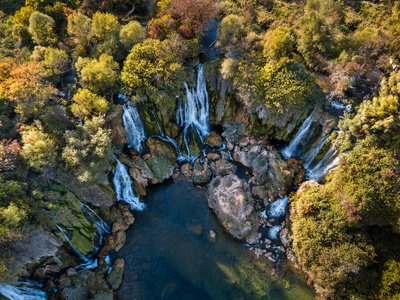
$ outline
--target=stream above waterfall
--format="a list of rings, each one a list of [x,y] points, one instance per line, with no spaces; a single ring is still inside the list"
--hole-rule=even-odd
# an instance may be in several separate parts
[[[156,186],[150,189],[148,195],[145,199],[147,208],[144,212],[137,212],[135,224],[127,230],[127,243],[118,253],[113,254],[113,259],[125,258],[125,269],[122,285],[117,295],[122,299],[256,299],[315,299],[312,287],[308,286],[302,276],[292,269],[288,263],[282,263],[277,267],[263,256],[257,259],[249,249],[226,233],[212,211],[208,208],[205,189],[196,188],[181,175],[175,181]],[[216,234],[215,242],[209,237],[210,229]]]

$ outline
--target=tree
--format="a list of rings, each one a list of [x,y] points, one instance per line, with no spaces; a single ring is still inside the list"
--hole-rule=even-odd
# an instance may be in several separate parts
[[[69,69],[70,64],[70,60],[67,54],[62,50],[51,48],[49,47],[45,49],[43,64],[45,68],[49,71],[49,75],[52,76],[54,82],[56,83],[60,80],[60,76],[61,76],[66,73]]]
[[[109,166],[109,161],[111,158],[112,152],[110,134],[110,130],[104,128],[104,119],[100,117],[94,117],[90,120],[86,121],[84,128],[72,131],[66,131],[64,135],[66,142],[66,147],[63,148],[62,156],[68,167],[72,168],[81,182],[102,183],[107,179],[106,172]]]
[[[135,21],[131,21],[126,25],[122,27],[120,32],[119,35],[120,41],[127,50],[129,50],[136,44],[140,42],[144,39],[145,35],[145,31],[143,27],[141,26],[139,22]]]
[[[23,145],[21,153],[22,157],[27,161],[30,166],[39,171],[43,169],[43,167],[51,165],[55,162],[56,153],[54,144],[47,134],[37,128],[33,127],[26,127],[20,131],[22,137],[22,141]]]
[[[173,0],[169,1],[160,1],[157,5],[161,10],[157,18],[153,18],[148,25],[150,35],[155,38],[165,38],[174,31],[177,32],[186,38],[191,39],[197,36],[205,27],[208,21],[212,19],[215,15],[215,2],[212,0],[196,0],[192,1],[178,0]]]
[[[54,19],[46,15],[36,11],[36,12],[32,13],[29,19],[29,31],[32,35],[34,42],[42,46],[50,46],[56,44],[58,39],[53,30],[55,26],[55,22]]]
[[[237,15],[229,15],[224,17],[218,27],[217,36],[218,37],[217,46],[226,49],[230,46],[236,44],[243,38],[244,32],[244,27],[243,23]]]
[[[92,18],[93,30],[92,28],[93,35],[95,39],[98,43],[103,43],[109,39],[113,36],[118,36],[120,29],[121,25],[119,23],[117,19],[114,15],[108,13],[104,13],[96,12]]]
[[[279,61],[280,59],[285,57],[290,58],[294,50],[295,42],[293,35],[290,29],[286,27],[277,27],[276,29],[267,32],[265,45],[264,46],[264,56],[272,60]]]
[[[28,116],[37,115],[44,107],[47,102],[56,91],[50,83],[45,79],[49,76],[40,63],[32,61],[33,62],[26,63],[19,65],[15,65],[3,81],[0,80],[0,94],[17,104],[16,111],[24,116]]]
[[[192,55],[191,46],[188,42],[182,39],[179,35],[175,34],[168,39],[161,41],[154,39],[147,39],[142,43],[137,44],[133,47],[125,61],[121,76],[125,85],[139,94],[146,94],[156,103],[172,108],[175,102],[174,94],[182,87],[186,74],[183,64],[184,60]]]
[[[76,51],[79,53],[86,53],[86,49],[90,44],[92,37],[92,22],[90,18],[77,12],[74,12],[68,16],[68,25],[67,29],[70,36],[73,37],[75,43],[77,47]]]
[[[79,89],[72,99],[73,103],[71,106],[71,110],[74,115],[83,119],[87,119],[93,116],[98,116],[105,113],[109,109],[109,104],[104,98],[93,93],[86,89]]]
[[[119,69],[118,63],[113,60],[114,57],[104,54],[98,59],[79,58],[75,65],[79,73],[80,81],[81,85],[94,93],[101,95],[105,95],[115,90],[118,83],[118,79],[117,72]]]
[[[249,101],[248,105],[254,105],[256,106],[263,105],[270,111],[269,118],[273,117],[276,113],[280,114],[290,111],[292,112],[301,109],[305,105],[308,98],[314,91],[314,79],[312,75],[306,71],[304,65],[298,62],[285,58],[276,63],[267,63],[263,66],[251,64],[250,69],[246,69],[246,65],[243,61],[239,66],[239,72],[235,80],[235,83],[243,97]]]

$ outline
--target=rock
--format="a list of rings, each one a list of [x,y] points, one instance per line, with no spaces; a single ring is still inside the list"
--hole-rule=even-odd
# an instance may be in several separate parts
[[[216,242],[216,238],[217,238],[216,234],[214,230],[210,230],[208,234],[207,239],[211,242]]]
[[[208,188],[207,193],[208,206],[213,209],[219,219],[227,231],[234,237],[238,239],[248,238],[257,228],[257,215],[253,207],[253,199],[249,190],[248,184],[244,180],[240,180],[236,175],[229,175],[224,177],[219,176],[213,179]]]
[[[305,161],[294,159],[296,158],[291,158],[286,161],[289,169],[292,170],[293,174],[294,174],[293,183],[294,186],[298,186],[303,180],[305,173],[306,172],[302,165],[304,162]]]
[[[66,273],[68,277],[72,276],[77,274],[77,272],[75,268],[68,268],[67,271],[67,273]]]
[[[273,256],[268,256],[267,258],[272,262],[276,262],[277,261],[273,258],[271,257]]]
[[[212,162],[211,162],[210,166],[216,176],[226,176],[231,174],[235,174],[237,170],[237,168],[235,165],[228,161],[227,157],[224,157],[220,159]]]
[[[283,228],[280,232],[280,240],[284,248],[288,248],[289,244],[288,237],[289,231],[287,227]]]
[[[217,153],[208,153],[207,156],[207,158],[211,160],[215,160],[220,158],[220,155]]]
[[[233,155],[233,159],[238,162],[247,167],[250,167],[248,160],[248,157],[247,152],[243,151],[237,146],[235,146]]]
[[[205,138],[204,143],[211,147],[221,147],[222,145],[222,140],[221,136],[216,133],[216,132],[213,131]]]
[[[117,251],[117,252],[125,245],[126,241],[126,234],[124,230],[119,230],[113,234],[114,246],[115,251]]]
[[[212,174],[211,170],[208,166],[208,158],[205,158],[204,162],[201,162],[199,157],[194,161],[193,166],[193,172],[192,177],[193,183],[198,184],[202,184],[206,183],[211,180]]]
[[[48,275],[46,274],[54,273],[58,273],[62,268],[62,262],[58,257],[54,256],[46,260],[42,265],[42,267],[36,269],[34,273],[34,277],[42,279],[46,277]]]
[[[186,163],[182,165],[180,171],[181,169],[181,173],[189,180],[191,180],[191,176],[193,175],[193,167],[190,163]]]
[[[268,190],[264,187],[266,186],[253,186],[251,190],[253,195],[258,197],[263,200],[266,200],[268,206]],[[265,201],[264,202],[265,205]]]
[[[155,176],[151,169],[150,168],[146,163],[146,162],[139,157],[135,156],[126,161],[126,164],[129,168],[129,174],[135,183],[135,184],[139,184],[142,188],[143,189],[136,189],[137,194],[140,196],[145,196],[146,194],[146,188],[150,182]]]
[[[262,254],[263,256],[263,251],[259,248],[255,247],[254,249],[254,253],[258,259]]]
[[[97,233],[94,223],[87,219],[82,210],[80,202],[72,193],[68,192],[65,197],[65,201],[62,202],[61,205],[53,214],[59,226],[70,234],[70,241],[80,253],[84,255],[93,250],[95,238]],[[56,235],[66,242],[64,234],[59,230]]]
[[[154,176],[151,180],[151,183],[154,184],[160,183],[169,178],[173,176],[174,170],[174,165],[168,161],[160,157],[156,157],[152,156],[148,161],[146,161],[152,172],[153,172]]]
[[[89,298],[89,294],[88,290],[84,287],[66,287],[68,288],[63,289],[61,295],[62,293],[62,299],[69,300],[85,300]]]
[[[147,139],[146,144],[148,146],[150,153],[153,157],[158,157],[163,159],[171,164],[174,164],[178,155],[173,147],[168,143],[164,141],[159,140],[151,137]]]
[[[246,238],[246,242],[249,244],[258,244],[260,239],[262,236],[262,234],[257,232],[252,232],[254,233],[250,236]]]
[[[110,113],[106,118],[106,122],[105,124],[106,128],[112,129],[111,130],[111,138],[114,144],[115,143],[126,144],[126,135],[122,120],[123,110],[122,106],[118,105],[115,110]]]
[[[194,234],[195,235],[201,235],[203,229],[201,224],[187,224],[186,226],[190,233]]]
[[[107,277],[108,284],[109,283],[113,290],[115,290],[119,288],[122,282],[122,281],[124,270],[125,263],[123,259],[117,259],[111,269]]]
[[[12,251],[14,259],[13,263],[13,268],[18,269],[22,269],[29,266],[33,269],[39,265],[43,261],[45,262],[39,266],[36,276],[43,279],[50,271],[57,269],[58,270],[62,265],[61,261],[55,256],[62,244],[55,235],[42,229],[31,232],[23,241],[18,241],[9,246],[11,251]]]
[[[112,291],[108,291],[106,292],[100,293],[95,295],[93,298],[93,300],[113,300],[114,298],[113,293]]]

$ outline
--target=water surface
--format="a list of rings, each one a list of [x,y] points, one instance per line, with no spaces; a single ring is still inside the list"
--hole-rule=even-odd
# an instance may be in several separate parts
[[[146,210],[137,213],[136,220],[127,232],[127,243],[113,258],[121,257],[125,259],[125,271],[122,285],[117,295],[122,299],[175,299],[203,299],[277,299],[281,300],[290,299],[313,300],[315,295],[311,287],[307,286],[303,278],[284,263],[280,263],[278,268],[264,257],[257,259],[249,249],[229,236],[220,225],[213,212],[207,207],[206,189],[197,189],[181,175],[173,182],[157,186],[151,190],[146,198]],[[215,242],[208,240],[209,230],[215,231],[217,237]]]

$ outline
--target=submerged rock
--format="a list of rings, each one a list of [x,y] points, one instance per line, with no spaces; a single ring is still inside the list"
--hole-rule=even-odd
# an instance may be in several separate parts
[[[107,278],[108,283],[109,283],[113,290],[115,290],[119,288],[122,282],[123,275],[124,271],[125,263],[124,259],[117,259],[111,269]]]
[[[211,182],[207,191],[207,198],[209,207],[213,209],[219,219],[227,231],[234,237],[238,239],[248,238],[255,230],[258,225],[257,219],[257,215],[253,207],[253,199],[249,190],[248,184],[244,180],[240,180],[236,175],[227,175],[229,176],[222,177],[218,176]]]

